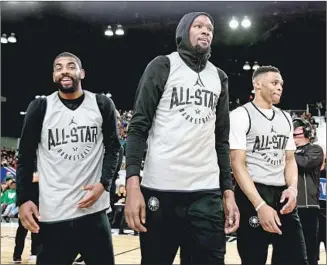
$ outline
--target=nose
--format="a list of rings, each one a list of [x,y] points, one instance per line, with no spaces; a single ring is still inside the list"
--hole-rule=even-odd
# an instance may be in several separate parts
[[[209,29],[208,31],[207,27],[202,27],[201,35],[202,34],[203,34],[207,36],[209,35]]]

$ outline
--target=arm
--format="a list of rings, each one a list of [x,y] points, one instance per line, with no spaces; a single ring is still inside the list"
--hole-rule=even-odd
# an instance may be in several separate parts
[[[114,177],[118,162],[119,157],[120,145],[117,128],[116,111],[115,106],[112,100],[103,95],[97,95],[97,100],[99,107],[103,120],[102,128],[103,138],[103,142],[105,149],[105,153],[104,153],[102,173],[100,181],[106,191],[109,191],[112,181]]]
[[[215,129],[216,143],[216,151],[218,159],[218,163],[220,171],[220,187],[223,194],[227,194],[233,191],[230,163],[229,150],[229,136],[230,130],[229,107],[228,77],[223,71],[218,68],[218,72],[221,82],[221,92],[216,108],[216,125]]]
[[[34,202],[38,200],[38,193],[36,188],[33,184],[33,175],[35,168],[35,161],[37,148],[41,138],[41,134],[43,121],[45,115],[46,107],[46,99],[39,98],[32,101],[27,110],[22,130],[19,147],[19,152],[18,156],[16,176],[17,182],[17,206],[20,206],[24,203],[28,201],[32,201]]]
[[[296,151],[295,156],[295,158],[297,166],[301,168],[313,168],[321,166],[324,156],[323,151],[321,147],[317,145],[311,145],[311,146],[305,149],[303,153],[302,152],[298,153]]]
[[[249,129],[250,125],[250,121],[248,115],[246,111],[243,107],[240,107],[231,112],[230,117],[230,149],[231,163],[234,176],[237,182],[241,189],[245,194],[255,208],[260,204],[263,200],[256,188],[253,181],[248,172],[246,166],[246,135]]]
[[[285,175],[285,180],[288,187],[294,187],[296,190],[297,188],[298,176],[298,171],[294,155],[294,151],[288,150],[286,152],[285,165],[285,169],[284,173]]]
[[[246,160],[246,151],[244,150],[231,150],[231,160],[234,176],[239,186],[255,208],[263,201],[262,197],[261,197],[256,188],[253,181],[247,171],[245,162]]]
[[[138,88],[136,92],[134,108],[134,114],[129,125],[128,132],[128,136],[126,148],[126,180],[134,182],[139,185],[140,172],[142,160],[146,146],[146,142],[148,137],[148,133],[152,125],[153,118],[162,95],[167,80],[169,75],[170,63],[168,58],[164,56],[159,56],[149,63],[140,81]]]

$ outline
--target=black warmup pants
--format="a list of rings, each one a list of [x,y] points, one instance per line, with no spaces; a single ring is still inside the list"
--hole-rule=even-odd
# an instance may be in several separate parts
[[[15,244],[14,252],[13,254],[13,258],[21,258],[24,249],[26,236],[27,236],[28,230],[24,228],[19,218],[18,221],[18,227],[16,231]],[[31,255],[37,255],[40,249],[40,235],[36,233],[31,233]]]
[[[54,223],[40,223],[40,232],[42,243],[41,250],[37,258],[37,265],[71,265],[75,259],[78,253],[80,253],[84,260],[86,265],[95,265],[104,264],[109,265],[114,264],[114,258],[111,234],[111,229],[108,218],[104,211],[81,217],[73,220]]]
[[[146,205],[146,225],[147,233],[140,233],[140,242],[142,259],[141,264],[154,265],[164,265],[173,264],[175,256],[179,247],[181,248],[181,264],[190,264],[223,265],[226,248],[226,243],[224,229],[224,216],[221,197],[219,191],[186,192],[184,193],[155,191],[141,187]]]
[[[319,233],[319,210],[321,209],[315,208],[298,208],[298,212],[303,230],[303,232],[305,240],[308,259],[309,264],[312,265],[317,265],[318,263],[319,253],[317,249],[319,238],[318,231]]]
[[[280,202],[281,194],[286,187],[282,187],[268,186],[260,184],[255,184],[256,187],[260,195],[266,202],[266,203],[277,211],[282,225],[280,228],[282,232],[282,235],[274,234],[264,231],[259,223],[256,210],[237,184],[235,190],[235,198],[240,211],[240,226],[237,232],[237,247],[241,259],[242,265],[262,265],[266,264],[269,243],[273,245],[273,251],[271,264],[276,265],[308,265],[305,243],[301,223],[296,209],[291,213],[281,216],[280,211],[285,203],[281,204]]]

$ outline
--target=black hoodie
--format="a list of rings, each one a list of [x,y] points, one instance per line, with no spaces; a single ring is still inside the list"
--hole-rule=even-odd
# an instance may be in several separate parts
[[[134,109],[134,114],[129,125],[126,152],[126,178],[133,176],[140,176],[140,171],[148,134],[160,100],[170,73],[170,62],[168,57],[162,55],[157,57],[149,63],[144,72],[139,83],[135,98]],[[229,189],[233,190],[230,165],[229,152],[229,127],[230,129],[229,111],[228,76],[220,69],[216,69],[221,81],[221,92],[216,109],[216,127],[215,131],[216,139],[216,148],[220,173],[220,189],[224,191]],[[193,12],[185,15],[181,20],[176,31],[176,38],[177,50],[182,59],[190,68],[198,73],[201,79],[201,72],[205,67],[210,55],[210,50],[206,53],[198,53],[195,48],[191,46],[189,38],[189,30],[191,25],[196,18],[201,15],[205,15],[212,19],[208,14],[201,12]]]

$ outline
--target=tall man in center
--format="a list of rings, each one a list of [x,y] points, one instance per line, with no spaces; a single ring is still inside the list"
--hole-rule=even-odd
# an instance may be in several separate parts
[[[165,56],[158,56],[149,63],[140,81],[136,94],[134,114],[129,127],[126,154],[127,198],[125,210],[126,218],[129,227],[140,232],[142,264],[172,264],[179,246],[181,249],[181,261],[190,264],[224,264],[225,246],[225,234],[236,230],[239,223],[239,213],[234,199],[229,156],[229,108],[228,81],[227,75],[209,61],[214,28],[212,19],[207,13],[198,12],[186,14],[177,26],[176,37],[177,51]],[[140,184],[140,168],[147,141],[148,146],[142,179]]]

